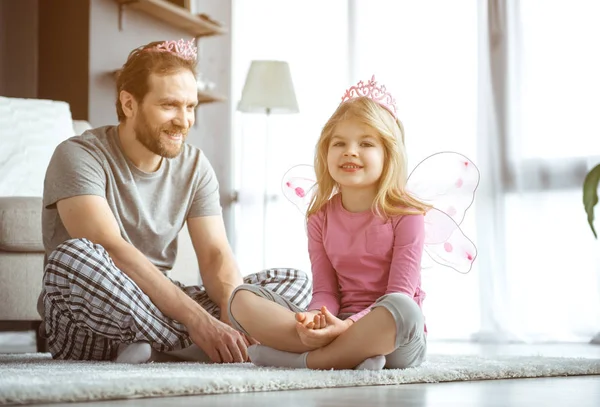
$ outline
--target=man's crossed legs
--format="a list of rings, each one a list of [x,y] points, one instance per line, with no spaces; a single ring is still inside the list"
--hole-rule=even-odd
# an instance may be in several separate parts
[[[116,266],[104,248],[85,239],[73,239],[63,243],[49,256],[43,279],[44,289],[43,301],[45,316],[45,334],[50,352],[55,359],[85,360],[114,360],[136,363],[152,360],[184,359],[209,362],[208,356],[193,344],[184,325],[164,315],[131,279]],[[309,304],[311,293],[311,282],[303,272],[293,269],[269,269],[244,277],[244,283],[267,288],[288,300],[300,308],[304,308]],[[176,285],[214,317],[219,318],[222,310],[209,298],[203,286],[186,286],[174,281]]]

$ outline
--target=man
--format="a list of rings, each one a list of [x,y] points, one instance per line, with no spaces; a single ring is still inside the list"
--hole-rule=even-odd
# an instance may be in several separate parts
[[[311,288],[306,276],[297,270],[283,269],[268,270],[242,278],[237,268],[226,236],[219,200],[219,186],[210,163],[201,150],[184,142],[193,123],[197,103],[196,60],[197,51],[192,42],[181,41],[152,42],[131,52],[117,80],[117,110],[119,125],[96,128],[63,142],[56,149],[47,170],[44,187],[42,225],[47,260],[38,307],[43,318],[49,350],[55,359],[100,360],[137,363],[169,357],[216,362],[242,362],[248,360],[247,347],[252,340],[231,327],[227,311],[230,294],[243,282],[269,287],[300,307],[307,305]],[[177,248],[177,235],[186,222],[196,254],[204,286],[185,287],[164,274],[174,265]]]

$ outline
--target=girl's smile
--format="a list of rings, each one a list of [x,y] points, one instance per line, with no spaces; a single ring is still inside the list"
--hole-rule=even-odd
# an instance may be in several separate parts
[[[382,173],[383,167],[384,149],[377,133],[373,128],[355,120],[349,119],[337,124],[329,145],[327,162],[329,171],[333,179],[339,184],[342,189],[369,188],[375,187]]]

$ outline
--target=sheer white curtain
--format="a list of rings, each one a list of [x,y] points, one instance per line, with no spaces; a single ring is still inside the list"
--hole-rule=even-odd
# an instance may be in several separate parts
[[[312,163],[313,149],[322,125],[335,108],[345,88],[361,79],[368,79],[372,74],[396,96],[400,118],[405,125],[410,169],[433,152],[452,150],[468,155],[481,169],[482,180],[476,199],[463,224],[463,231],[478,245],[479,255],[472,272],[464,276],[438,265],[423,272],[423,285],[428,295],[424,306],[431,338],[488,341],[588,341],[600,328],[600,246],[587,226],[580,190],[584,171],[600,161],[600,139],[593,124],[600,107],[599,61],[593,54],[600,44],[599,5],[593,0],[508,1],[496,0],[349,1],[323,2],[233,1],[233,82],[234,100],[238,100],[251,59],[284,59],[290,63],[301,112],[293,116],[271,116],[270,130],[268,193],[280,197],[268,207],[268,267],[288,266],[310,270],[302,215],[280,196],[280,178],[292,164]],[[240,201],[236,211],[235,251],[245,275],[262,267],[262,212],[265,117],[234,114],[236,171]]]
[[[593,0],[508,1],[491,0],[481,3],[480,17],[482,40],[480,63],[480,121],[479,148],[485,159],[487,181],[496,182],[483,189],[480,199],[490,205],[479,214],[480,231],[479,240],[487,248],[485,269],[480,268],[483,317],[479,340],[507,339],[525,341],[588,341],[600,327],[600,243],[593,239],[583,210],[581,189],[585,172],[600,160],[600,144],[596,119],[600,110],[600,61],[594,51],[600,47],[600,3]]]

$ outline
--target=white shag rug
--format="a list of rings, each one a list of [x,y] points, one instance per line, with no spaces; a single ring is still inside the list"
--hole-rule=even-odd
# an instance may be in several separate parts
[[[518,356],[486,358],[468,355],[429,355],[426,363],[419,367],[401,370],[363,371],[326,371],[261,368],[248,364],[219,365],[186,363],[151,363],[139,365],[127,365],[108,362],[81,362],[52,360],[49,354],[0,354],[0,404],[17,404],[51,402],[75,402],[148,397],[156,397],[323,388],[377,385],[499,379],[586,375],[600,375],[600,359],[529,356]]]

